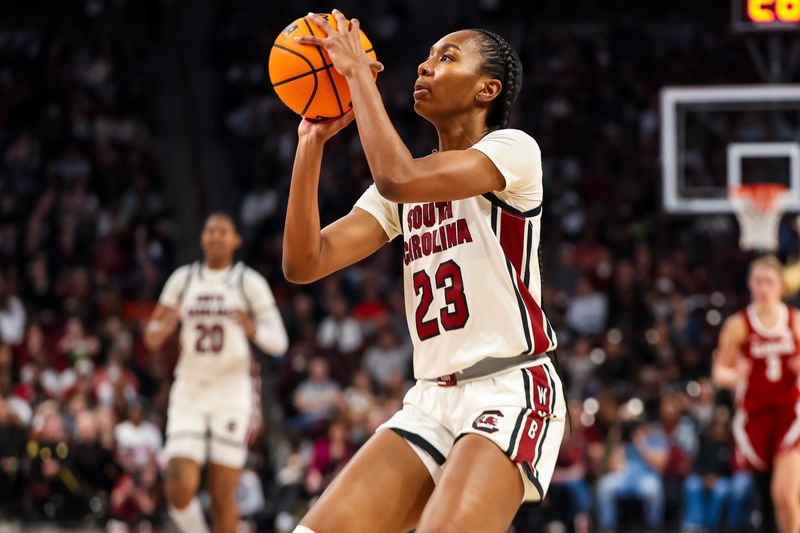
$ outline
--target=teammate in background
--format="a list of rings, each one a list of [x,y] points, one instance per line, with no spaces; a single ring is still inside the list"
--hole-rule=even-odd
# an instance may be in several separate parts
[[[181,351],[170,395],[165,451],[168,459],[165,486],[170,515],[181,530],[187,533],[209,532],[196,494],[201,478],[201,469],[207,458],[214,531],[218,533],[235,533],[239,517],[234,496],[241,468],[245,465],[249,437],[258,424],[260,415],[259,388],[249,341],[268,354],[279,357],[286,351],[288,343],[286,332],[269,286],[263,277],[240,262],[234,264],[234,254],[242,242],[232,219],[224,214],[215,213],[208,217],[201,235],[204,261],[180,267],[168,279],[145,333],[145,344],[152,350],[159,348],[181,323],[180,341]]]
[[[752,262],[749,273],[749,287],[753,303],[729,318],[722,329],[712,371],[712,378],[717,385],[735,391],[737,410],[733,423],[737,462],[739,466],[754,471],[762,478],[772,472],[771,487],[765,492],[771,496],[776,520],[781,532],[796,533],[800,531],[800,389],[798,378],[800,367],[800,313],[782,302],[782,264],[773,256],[765,256]]]
[[[521,88],[522,67],[516,52],[501,36],[484,30],[464,30],[449,34],[436,43],[419,69],[414,93],[415,111],[435,125],[439,135],[439,153],[414,160],[389,120],[370,70],[379,68],[360,47],[357,20],[349,22],[335,9],[338,31],[317,15],[314,20],[328,36],[324,38],[303,37],[302,42],[324,47],[349,84],[360,137],[374,180],[350,213],[321,230],[317,194],[324,143],[353,120],[353,113],[326,122],[301,121],[285,226],[283,266],[287,279],[306,284],[365,258],[399,235],[404,240],[403,252],[406,313],[414,347],[415,386],[406,395],[403,408],[364,445],[306,515],[296,531],[305,533],[398,532],[415,528],[418,533],[506,531],[522,501],[544,498],[553,472],[564,429],[566,408],[561,382],[547,354],[557,346],[554,333],[540,307],[541,289],[538,253],[543,191],[540,149],[534,140],[523,131],[508,129],[512,106]]]

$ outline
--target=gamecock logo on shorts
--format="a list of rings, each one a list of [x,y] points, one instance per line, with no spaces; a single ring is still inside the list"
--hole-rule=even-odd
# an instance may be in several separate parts
[[[499,419],[504,416],[500,411],[494,410],[488,410],[480,414],[474,421],[472,425],[474,429],[488,433],[493,433],[499,431]]]

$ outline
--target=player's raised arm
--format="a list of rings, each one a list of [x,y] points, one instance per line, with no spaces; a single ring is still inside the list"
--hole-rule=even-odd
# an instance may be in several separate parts
[[[312,15],[314,22],[326,32],[327,37],[297,37],[300,42],[322,46],[327,50],[337,70],[348,79],[360,137],[374,181],[381,195],[388,200],[400,203],[462,199],[505,188],[505,180],[500,170],[483,154],[475,150],[451,150],[451,146],[440,146],[440,152],[424,158],[414,159],[389,119],[370,69],[372,58],[364,52],[360,44],[358,19],[353,19],[349,25],[341,13],[334,9],[333,14],[337,21],[337,29],[333,29],[322,16]],[[438,69],[461,70],[465,73],[483,69],[483,65],[474,64],[477,54],[465,54],[459,44],[439,41],[431,50],[430,56],[418,68],[419,79],[415,87],[415,107],[419,113],[431,120],[424,111],[434,107],[431,102],[472,105],[472,97],[488,116],[493,107],[492,103],[502,92],[503,84],[488,71],[478,81],[479,87],[473,87],[475,80],[450,76],[451,84],[434,86],[434,71]],[[505,80],[514,96],[518,93],[516,75]],[[452,129],[472,130],[464,124],[452,124]],[[467,139],[466,145],[470,146],[481,139],[479,137]],[[504,118],[500,126],[507,127],[508,116]],[[472,43],[459,43],[465,46],[473,46]]]
[[[375,218],[361,209],[355,209],[345,216],[321,230],[318,201],[318,186],[324,144],[332,137],[352,121],[354,115],[350,112],[342,117],[315,123],[304,119],[298,129],[298,145],[292,173],[283,242],[283,271],[288,280],[297,283],[309,283],[356,262],[372,254],[388,241],[387,235]]]
[[[718,387],[729,389],[735,389],[739,383],[742,377],[740,373],[741,347],[746,338],[747,332],[746,324],[742,315],[737,313],[726,320],[722,328],[712,367],[712,380]]]

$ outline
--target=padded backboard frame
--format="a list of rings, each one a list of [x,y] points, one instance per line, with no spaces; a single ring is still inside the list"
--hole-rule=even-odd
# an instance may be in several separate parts
[[[668,87],[661,90],[661,145],[662,167],[662,203],[666,212],[677,214],[733,213],[733,207],[725,195],[718,198],[701,198],[681,195],[679,179],[678,105],[693,104],[713,103],[728,104],[762,102],[800,102],[800,85],[777,84],[771,85]],[[800,138],[795,142],[733,142],[727,146],[727,189],[742,184],[741,159],[753,157],[789,157],[790,167],[789,195],[786,211],[800,211]]]

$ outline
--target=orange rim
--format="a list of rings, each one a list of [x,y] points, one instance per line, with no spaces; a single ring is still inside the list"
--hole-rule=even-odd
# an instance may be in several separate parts
[[[770,183],[758,183],[754,184],[747,184],[732,188],[729,192],[729,197],[734,198],[742,198],[749,199],[755,208],[761,211],[770,211],[778,198],[788,191],[788,188],[782,185]]]

